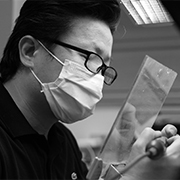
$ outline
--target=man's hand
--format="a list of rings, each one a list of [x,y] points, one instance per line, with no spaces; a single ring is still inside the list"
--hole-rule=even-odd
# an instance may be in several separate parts
[[[128,171],[125,173],[122,179],[127,180],[170,180],[179,179],[180,177],[179,173],[180,167],[180,136],[176,134],[177,130],[174,126],[170,125],[166,125],[162,130],[163,131],[155,131],[151,128],[147,128],[142,132],[140,136],[134,144],[132,148],[132,149],[128,163],[129,163],[137,157],[145,153],[146,145],[147,147],[148,143],[155,139],[163,136],[167,137],[167,140],[168,146],[166,150],[165,155],[159,159],[155,160],[153,160],[148,157],[146,157],[139,162]]]

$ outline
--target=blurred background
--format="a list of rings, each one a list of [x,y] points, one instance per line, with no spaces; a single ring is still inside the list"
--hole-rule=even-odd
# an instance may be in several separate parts
[[[113,56],[113,60],[111,65],[115,67],[118,72],[118,77],[112,86],[104,86],[104,99],[98,104],[94,115],[83,121],[68,126],[72,131],[81,147],[84,153],[84,157],[88,163],[91,162],[91,159],[98,150],[102,143],[104,138],[108,133],[129,91],[132,86],[134,79],[145,56],[148,55],[173,70],[179,74],[176,79],[170,92],[162,108],[153,128],[158,129],[168,123],[174,123],[179,129],[180,123],[180,33],[171,17],[169,22],[157,23],[152,24],[148,23],[139,25],[134,20],[132,16],[122,3],[122,10],[120,24],[114,37]],[[0,0],[0,54],[2,55],[3,50],[14,23],[15,18],[18,16],[19,10],[24,1],[25,0]],[[123,1],[128,3],[128,0]],[[140,0],[137,2],[144,1]],[[149,1],[154,2],[154,0]]]

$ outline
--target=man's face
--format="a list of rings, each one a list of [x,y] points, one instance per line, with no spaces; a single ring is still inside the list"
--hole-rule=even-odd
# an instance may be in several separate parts
[[[110,64],[110,60],[112,48],[113,40],[112,35],[109,28],[106,24],[102,22],[97,20],[93,20],[89,18],[81,18],[75,20],[71,29],[63,38],[59,39],[61,41],[80,48],[97,53],[99,55],[104,59],[104,64],[109,65]],[[74,61],[84,66],[85,59],[86,55],[71,49],[67,48],[57,45],[53,51],[53,54],[57,56],[63,63],[65,59],[70,59],[68,60]],[[62,66],[60,63],[55,60],[51,62],[51,67],[50,67],[52,71],[49,81],[53,81],[58,77],[61,70]]]

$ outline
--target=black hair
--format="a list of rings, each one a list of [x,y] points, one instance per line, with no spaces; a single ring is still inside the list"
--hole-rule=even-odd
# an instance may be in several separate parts
[[[46,43],[47,46],[51,47],[53,44],[46,42],[46,39],[56,39],[60,37],[66,33],[70,29],[72,21],[77,17],[91,17],[96,19],[101,20],[107,24],[113,34],[117,27],[119,21],[120,13],[120,6],[118,0],[26,0],[21,9],[18,17],[16,20],[15,25],[6,45],[3,54],[0,65],[0,79],[3,83],[11,79],[15,75],[21,64],[19,56],[18,44],[21,38],[26,35],[30,35]]]

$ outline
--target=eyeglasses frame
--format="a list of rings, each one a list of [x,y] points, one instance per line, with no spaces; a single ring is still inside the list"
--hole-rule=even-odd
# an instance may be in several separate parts
[[[114,70],[115,74],[114,78],[111,82],[110,84],[109,84],[104,81],[106,83],[104,84],[110,85],[114,82],[117,77],[117,72],[113,67],[109,66],[107,66],[104,62],[103,58],[98,54],[94,52],[83,49],[69,44],[63,42],[58,40],[54,40],[48,39],[48,41],[49,41],[56,44],[61,46],[64,47],[71,49],[84,54],[87,55],[86,59],[84,63],[85,67],[91,72],[96,74],[99,73],[100,69],[101,70],[101,74],[104,76],[106,69],[110,68]],[[101,59],[102,63],[103,64],[99,67],[98,68],[96,73],[92,71],[88,68],[87,63],[91,54],[93,54],[97,56]]]

